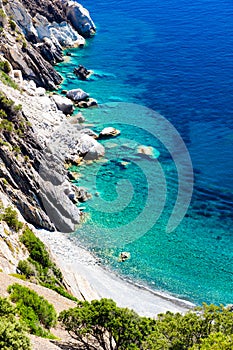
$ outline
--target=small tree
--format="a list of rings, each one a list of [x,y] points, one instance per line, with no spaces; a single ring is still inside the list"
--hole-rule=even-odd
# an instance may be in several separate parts
[[[139,349],[143,341],[150,332],[151,332],[154,321],[148,318],[141,317],[133,311],[126,308],[121,308],[117,307],[115,302],[110,299],[102,299],[100,300],[95,300],[90,303],[86,301],[78,303],[77,307],[61,313],[59,319],[63,324],[65,328],[73,338],[85,345],[87,349],[92,349],[115,350],[120,349],[124,350],[129,349]]]

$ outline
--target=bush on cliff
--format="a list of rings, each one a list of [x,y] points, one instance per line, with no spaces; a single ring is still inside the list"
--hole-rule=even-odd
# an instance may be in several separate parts
[[[10,298],[12,302],[16,303],[17,310],[23,322],[25,322],[29,329],[31,333],[39,336],[46,337],[51,337],[49,329],[56,324],[56,312],[53,306],[44,298],[28,288],[16,283],[8,287],[8,291],[10,294]]]
[[[1,220],[6,222],[10,228],[17,232],[21,229],[22,229],[23,225],[18,219],[18,216],[17,211],[12,208],[13,207],[8,206],[8,207],[4,209],[0,216]]]
[[[16,308],[10,304],[8,300],[0,297],[0,349],[5,350],[31,350],[29,338],[26,336],[25,329],[20,322],[16,317]]]
[[[48,253],[45,246],[38,237],[36,237],[32,230],[30,230],[27,226],[20,238],[20,240],[25,246],[29,252],[29,259],[25,260],[19,262],[18,267],[21,273],[25,275],[29,280],[31,276],[35,276],[39,283],[44,286],[55,291],[63,296],[76,301],[77,299],[68,293],[65,288],[63,282],[63,277],[61,272],[59,268],[52,262]]]
[[[31,259],[38,262],[39,263],[45,268],[47,267],[51,267],[52,263],[49,256],[44,244],[39,240],[31,230],[27,227],[24,231],[20,238],[20,240],[25,246],[28,249],[30,256]]]

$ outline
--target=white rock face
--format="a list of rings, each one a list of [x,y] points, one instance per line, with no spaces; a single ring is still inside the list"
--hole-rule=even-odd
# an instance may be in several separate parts
[[[7,6],[10,10],[11,13],[13,14],[14,20],[17,24],[22,30],[25,35],[32,34],[36,36],[37,38],[37,32],[33,24],[32,19],[32,18],[20,1],[16,0],[12,1],[13,0],[9,0]]]
[[[53,95],[51,98],[54,100],[59,110],[60,110],[65,114],[72,114],[74,109],[73,102],[69,99],[65,97],[58,95]]]
[[[93,21],[90,16],[89,11],[86,9],[80,4],[74,1],[63,1],[63,3],[66,13],[67,18],[70,20],[73,26],[79,33],[80,34],[85,37],[89,37],[95,34],[96,28],[96,27]]]
[[[89,97],[88,93],[87,93],[81,89],[77,88],[79,89],[74,89],[70,90],[67,92],[66,97],[67,97],[72,100],[76,102],[81,101],[87,98],[88,97]]]
[[[34,25],[36,29],[37,33],[39,39],[42,40],[46,37],[51,39],[54,44],[57,45],[58,43],[63,47],[69,47],[83,45],[85,44],[85,39],[74,30],[71,26],[71,25],[66,22],[63,22],[59,24],[55,22],[51,23],[49,23],[47,19],[38,13],[34,18]]]
[[[14,19],[17,24],[22,30],[25,35],[33,35],[37,38],[42,41],[46,37],[50,39],[56,47],[66,47],[81,46],[85,44],[85,40],[73,27],[65,21],[59,24],[55,22],[51,23],[42,15],[38,14],[32,19],[31,15],[27,11],[23,5],[17,0],[8,0],[8,11],[13,15]]]

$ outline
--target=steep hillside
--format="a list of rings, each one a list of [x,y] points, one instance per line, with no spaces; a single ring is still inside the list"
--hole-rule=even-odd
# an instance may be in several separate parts
[[[87,135],[82,142],[82,131],[78,132],[81,128],[77,119],[73,132],[78,146],[75,152],[71,151],[72,143],[61,157],[57,151],[53,152],[48,146],[48,141],[60,144],[61,137],[68,144],[66,137],[71,134],[69,130],[66,135],[56,134],[60,127],[64,131],[63,125],[69,125],[62,106],[68,104],[64,98],[60,103],[51,96],[47,95],[45,89],[53,89],[61,82],[61,78],[52,65],[62,60],[62,48],[69,46],[85,45],[85,40],[73,26],[80,27],[85,31],[85,36],[93,34],[94,25],[87,10],[77,3],[62,1],[30,1],[8,0],[0,2],[0,144],[0,191],[6,194],[28,222],[36,226],[50,230],[56,229],[66,232],[73,231],[80,218],[76,203],[75,195],[79,193],[69,182],[69,173],[65,170],[64,163],[72,155],[72,159],[80,157],[83,149],[88,150],[94,141],[97,147],[97,142]],[[73,102],[68,102],[70,113],[73,109]],[[64,21],[68,16],[73,19]],[[86,141],[86,147],[82,146]]]

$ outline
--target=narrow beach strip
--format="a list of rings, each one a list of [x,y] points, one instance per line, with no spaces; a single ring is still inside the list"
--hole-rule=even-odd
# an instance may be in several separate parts
[[[70,290],[76,297],[90,301],[90,300],[104,298],[111,298],[121,307],[127,307],[134,310],[140,315],[149,317],[153,317],[159,313],[163,313],[167,311],[184,313],[195,306],[195,305],[187,301],[176,298],[167,294],[150,290],[130,283],[117,276],[112,272],[99,265],[98,261],[91,253],[80,247],[65,234],[58,232],[50,232],[43,230],[37,230],[38,236],[49,249],[57,264],[65,276],[65,280]]]

